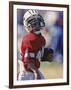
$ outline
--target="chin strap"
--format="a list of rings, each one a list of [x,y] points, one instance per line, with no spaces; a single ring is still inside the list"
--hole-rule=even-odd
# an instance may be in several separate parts
[[[33,32],[38,35],[41,34],[41,31],[35,31],[37,32]]]

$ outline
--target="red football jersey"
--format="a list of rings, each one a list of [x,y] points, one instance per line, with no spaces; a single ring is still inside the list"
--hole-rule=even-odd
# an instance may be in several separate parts
[[[21,46],[22,58],[23,63],[28,63],[28,61],[31,61],[32,62],[37,64],[37,62],[39,62],[38,65],[37,66],[39,69],[40,63],[36,58],[32,58],[35,60],[30,59],[32,60],[29,60],[29,58],[26,59],[25,56],[26,49],[30,50],[29,51],[29,52],[36,53],[40,50],[41,50],[44,45],[45,45],[45,41],[44,37],[40,34],[41,35],[38,35],[34,33],[29,33],[23,38]]]

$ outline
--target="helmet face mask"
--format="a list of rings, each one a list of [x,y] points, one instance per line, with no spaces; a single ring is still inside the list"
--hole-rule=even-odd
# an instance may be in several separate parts
[[[36,32],[34,31],[39,31],[41,29],[40,22],[39,18],[33,17],[32,17],[28,19],[27,22],[27,26],[28,30],[32,31]]]
[[[35,14],[30,14],[30,16],[24,21],[24,25],[25,25],[28,32],[36,32],[41,30],[43,26],[44,28],[45,24],[42,16],[37,13],[33,13]],[[35,10],[34,9],[34,11],[35,11]]]

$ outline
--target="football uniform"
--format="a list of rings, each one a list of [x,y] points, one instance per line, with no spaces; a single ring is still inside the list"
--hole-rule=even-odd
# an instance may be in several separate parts
[[[40,59],[42,55],[41,53],[42,49],[42,47],[46,46],[45,45],[45,41],[44,37],[40,34],[41,28],[42,30],[44,26],[45,28],[45,23],[43,17],[39,14],[37,10],[31,10],[33,9],[26,11],[26,12],[23,17],[23,22],[25,29],[28,33],[23,39],[22,41],[21,48],[22,61],[24,65],[25,70],[24,73],[23,71],[21,75],[19,74],[21,76],[21,80],[27,79],[26,80],[31,78],[31,80],[36,79],[41,79],[42,77],[42,76],[39,70],[38,70],[40,67]],[[23,79],[22,77],[23,75]],[[34,75],[35,74],[37,75]]]
[[[24,66],[26,70],[30,70],[31,71],[29,67],[29,64],[35,65],[33,67],[35,66],[38,70],[40,66],[40,62],[38,57],[37,57],[40,50],[40,55],[41,53],[42,48],[45,44],[45,40],[44,37],[40,34],[36,35],[38,34],[33,33],[29,33],[23,38],[21,48],[22,55],[22,59]],[[41,58],[41,55],[40,56]]]

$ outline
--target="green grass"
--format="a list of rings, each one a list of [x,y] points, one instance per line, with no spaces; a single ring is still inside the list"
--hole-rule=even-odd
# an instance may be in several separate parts
[[[41,62],[41,67],[40,68],[42,72],[43,72],[46,79],[53,79],[62,78],[63,76],[63,64],[62,64],[58,62],[50,62],[52,63],[46,62]]]
[[[52,79],[63,78],[63,64],[59,63],[60,62],[55,62],[55,61],[50,63],[46,61],[42,62],[41,61],[40,69],[44,75],[46,79]],[[23,64],[19,59],[18,61],[18,72],[22,71],[23,69],[24,71]]]

